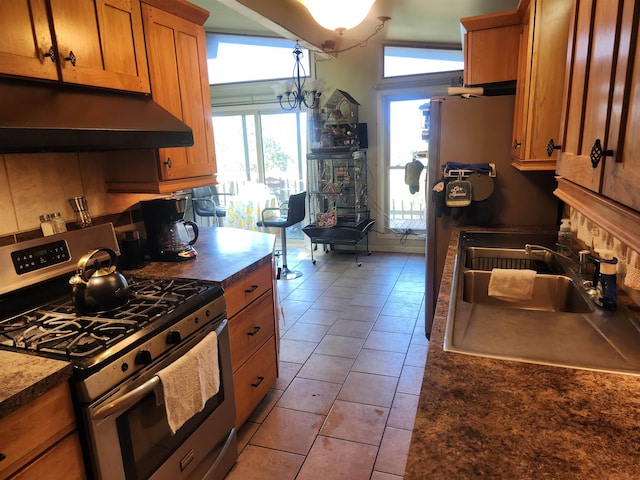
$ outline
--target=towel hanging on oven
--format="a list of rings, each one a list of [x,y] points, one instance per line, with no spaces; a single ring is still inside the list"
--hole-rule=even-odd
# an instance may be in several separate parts
[[[217,336],[215,332],[211,332],[188,352],[157,374],[161,381],[156,390],[156,397],[164,402],[167,419],[172,434],[176,433],[189,419],[204,409],[207,400],[218,393],[220,384],[220,374],[218,358],[218,347]]]

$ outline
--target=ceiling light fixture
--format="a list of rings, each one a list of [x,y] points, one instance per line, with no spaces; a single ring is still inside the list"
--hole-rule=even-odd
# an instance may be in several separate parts
[[[343,35],[344,31],[352,28],[360,24],[368,14],[375,0],[300,0],[308,10],[316,22],[326,29],[337,31],[339,35]]]
[[[319,105],[319,99],[325,84],[322,80],[312,79],[307,80],[305,70],[300,60],[303,56],[303,52],[300,45],[297,42],[292,53],[295,57],[295,62],[292,80],[288,80],[282,81],[272,87],[282,109],[288,111],[292,110],[296,108],[301,109],[303,105],[310,109],[316,109]]]
[[[335,54],[345,52],[357,47],[367,47],[368,41],[383,29],[387,21],[391,20],[391,17],[385,16],[379,16],[378,19],[381,23],[376,26],[373,33],[366,38],[362,41],[348,47],[339,50],[335,50],[335,42],[332,40],[328,40],[322,43],[322,50],[327,53]]]

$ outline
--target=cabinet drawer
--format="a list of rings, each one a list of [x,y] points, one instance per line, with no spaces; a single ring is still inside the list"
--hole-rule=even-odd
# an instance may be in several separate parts
[[[258,298],[264,293],[272,288],[273,278],[272,271],[270,262],[251,272],[246,275],[225,288],[225,298],[227,306],[227,315],[230,318],[246,306]]]
[[[229,321],[232,362],[234,372],[270,337],[274,335],[274,321],[273,300],[271,292],[267,292],[255,302]]]
[[[75,429],[75,420],[69,387],[67,383],[63,383],[52,389],[25,406],[0,419],[0,453],[4,454],[6,458],[0,463],[0,478],[6,478],[15,471],[29,462],[45,450]]]
[[[276,354],[275,337],[271,337],[234,375],[234,387],[236,406],[236,427],[238,428],[244,424],[256,407],[266,395],[275,382],[277,375]]]
[[[77,433],[75,432],[66,437],[52,448],[17,474],[10,480],[27,480],[31,479],[46,480],[83,480],[86,478],[83,461],[82,452]]]

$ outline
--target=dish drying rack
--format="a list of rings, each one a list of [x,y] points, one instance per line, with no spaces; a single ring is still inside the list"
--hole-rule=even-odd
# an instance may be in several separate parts
[[[453,178],[462,179],[467,178],[473,173],[479,173],[474,170],[466,169],[454,169],[446,170],[446,164],[441,167],[444,178]],[[488,173],[489,177],[495,178],[497,174],[496,165],[493,163],[489,163],[490,172]]]

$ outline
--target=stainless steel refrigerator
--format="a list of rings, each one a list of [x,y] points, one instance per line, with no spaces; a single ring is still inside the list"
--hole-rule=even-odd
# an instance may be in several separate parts
[[[511,150],[514,109],[514,95],[464,98],[456,96],[431,98],[429,129],[429,149],[425,190],[427,223],[426,246],[425,329],[427,338],[430,334],[441,277],[452,229],[457,226],[501,227],[516,226],[540,226],[555,230],[559,224],[560,203],[552,193],[556,185],[553,171],[533,172],[520,171],[511,166]],[[456,209],[440,208],[442,197],[434,202],[433,185],[442,178],[443,172],[442,168],[448,161],[467,164],[482,163],[493,163],[496,167],[496,176],[493,180],[493,192],[490,197],[482,201],[474,201],[469,206]]]

